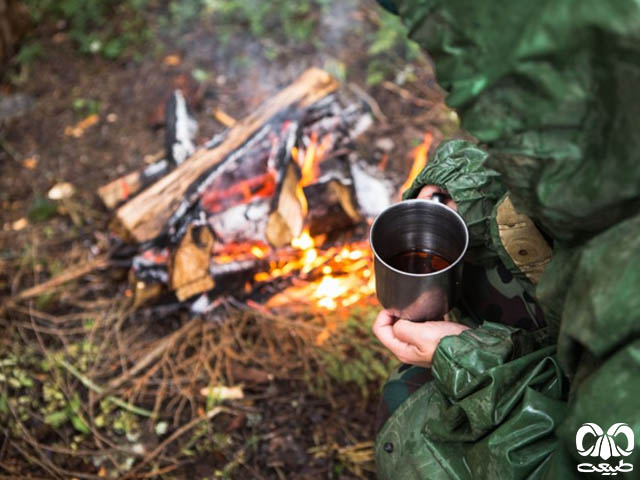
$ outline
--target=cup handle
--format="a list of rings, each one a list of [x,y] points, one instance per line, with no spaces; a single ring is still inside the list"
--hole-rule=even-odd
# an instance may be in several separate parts
[[[437,192],[439,193],[434,193],[431,198],[431,200],[436,202],[438,203],[445,204],[447,197],[445,194],[441,193]]]

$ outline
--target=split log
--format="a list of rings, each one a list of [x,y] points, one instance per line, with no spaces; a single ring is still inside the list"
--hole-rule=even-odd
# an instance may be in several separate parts
[[[337,83],[329,74],[318,69],[309,69],[296,82],[273,97],[246,118],[231,129],[222,144],[210,150],[200,149],[181,165],[152,185],[136,197],[119,208],[116,213],[116,219],[137,243],[152,240],[162,233],[171,217],[177,210],[189,189],[200,177],[204,176],[226,159],[228,155],[245,143],[263,125],[278,114],[289,107],[298,106],[303,108],[312,104],[337,89]]]
[[[162,159],[142,169],[132,172],[114,180],[103,186],[98,189],[98,195],[107,208],[112,209],[136,195],[141,191],[168,173],[174,167],[167,159]]]
[[[165,135],[165,142],[166,156],[173,164],[178,165],[182,163],[195,152],[195,148],[194,140],[198,130],[198,125],[190,110],[186,100],[184,96],[180,90],[175,90],[168,100],[166,108]]]
[[[236,243],[265,241],[266,237],[265,233],[269,214],[271,201],[268,199],[258,199],[251,202],[230,208],[218,214],[211,215],[208,219],[209,224],[216,234],[216,237],[224,243]]]
[[[397,189],[397,185],[401,182],[401,178],[394,178],[391,173],[382,171],[377,167],[356,159],[350,161],[356,196],[360,210],[366,217],[374,218],[391,205],[395,200]]]

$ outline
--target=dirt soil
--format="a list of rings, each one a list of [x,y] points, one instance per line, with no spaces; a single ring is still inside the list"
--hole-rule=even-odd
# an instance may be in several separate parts
[[[376,164],[388,155],[389,174],[404,180],[412,164],[409,154],[428,129],[437,141],[455,131],[455,119],[442,105],[442,97],[426,59],[415,62],[416,82],[366,87],[367,58],[363,37],[371,27],[366,18],[370,2],[359,2],[334,13],[324,21],[316,47],[292,51],[274,61],[265,57],[260,43],[240,34],[224,47],[218,44],[210,23],[200,22],[178,39],[164,38],[144,47],[145,54],[138,59],[109,60],[80,54],[63,32],[42,37],[45,55],[30,66],[22,84],[0,84],[0,99],[24,95],[33,103],[23,110],[0,114],[0,324],[3,330],[1,367],[19,365],[30,379],[0,389],[0,423],[7,420],[0,433],[0,477],[63,478],[171,478],[375,478],[371,447],[381,376],[363,375],[364,380],[343,379],[329,368],[328,357],[349,363],[369,347],[380,364],[390,368],[390,360],[367,330],[376,310],[374,301],[367,311],[343,312],[343,317],[362,324],[338,335],[320,350],[312,342],[320,321],[312,315],[302,319],[232,309],[217,318],[194,319],[175,306],[133,308],[126,269],[100,268],[24,299],[17,298],[20,292],[103,257],[113,247],[109,226],[112,215],[95,196],[98,187],[159,157],[163,150],[162,108],[174,87],[185,88],[199,123],[199,144],[226,128],[211,113],[218,108],[234,118],[241,118],[312,65],[322,67],[337,59],[347,67],[348,81],[364,91],[377,116],[375,125],[359,143],[361,155]],[[106,395],[86,383],[86,379],[109,386],[149,356],[152,360],[114,389],[110,393],[154,412],[152,417],[133,418],[123,410],[101,410]],[[203,423],[197,420],[211,411],[210,397],[201,394],[204,377],[243,387],[243,398],[221,402],[216,416]],[[71,107],[79,99],[91,99],[97,106],[97,121],[75,137],[66,133],[85,118],[87,109]],[[45,200],[51,187],[65,181],[75,187],[74,196],[54,204]],[[57,402],[71,421],[52,428],[53,389],[68,400]],[[135,425],[100,431],[100,416],[112,421],[128,419]],[[207,73],[205,80],[193,78],[196,69]],[[71,399],[79,394],[82,416]],[[163,354],[150,355],[161,344]],[[185,328],[183,335],[170,337]]]

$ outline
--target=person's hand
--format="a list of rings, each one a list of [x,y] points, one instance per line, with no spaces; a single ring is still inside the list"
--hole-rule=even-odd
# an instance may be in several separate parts
[[[422,188],[417,197],[417,198],[426,199],[431,199],[435,193],[445,194],[446,198],[444,203],[449,207],[456,211],[457,211],[457,205],[449,195],[447,191],[438,186],[434,185],[427,185]]]
[[[463,325],[448,321],[447,315],[444,321],[431,321],[419,323],[401,319],[395,319],[387,310],[381,310],[373,326],[373,332],[380,341],[386,347],[403,363],[426,367],[430,367],[436,349],[441,339],[447,336],[456,335],[469,328]]]

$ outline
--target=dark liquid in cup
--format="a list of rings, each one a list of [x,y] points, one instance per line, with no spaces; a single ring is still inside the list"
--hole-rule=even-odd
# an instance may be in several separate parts
[[[411,250],[399,253],[393,256],[388,263],[394,268],[408,273],[419,274],[433,273],[444,269],[451,264],[442,257],[436,254],[422,250]]]

